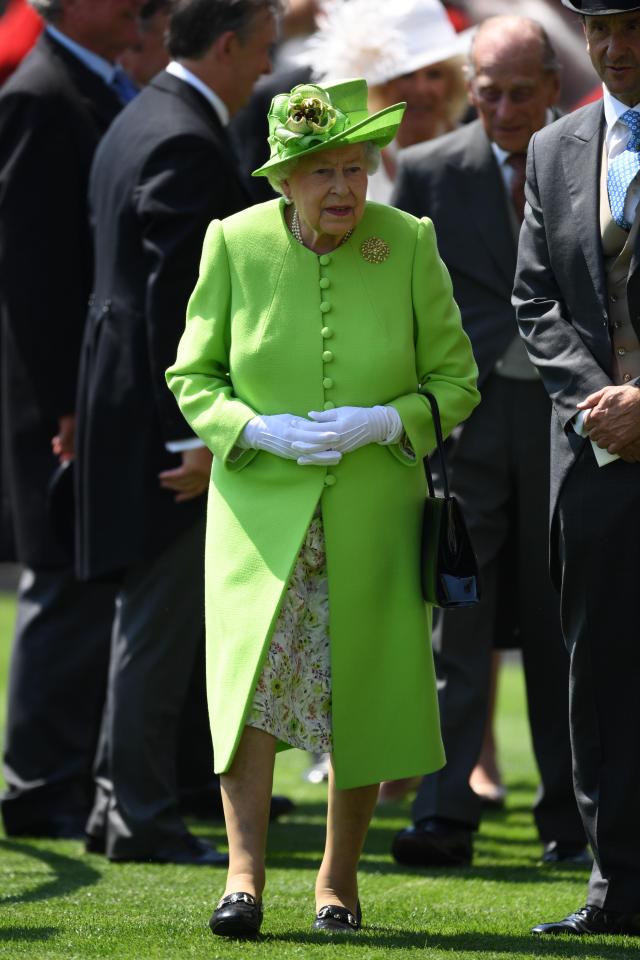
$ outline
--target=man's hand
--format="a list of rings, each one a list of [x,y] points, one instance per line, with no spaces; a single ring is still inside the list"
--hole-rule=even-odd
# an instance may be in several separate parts
[[[176,492],[175,503],[188,501],[201,495],[207,490],[211,472],[212,454],[205,446],[194,449],[186,450],[181,453],[182,459],[182,465],[175,469],[163,471],[159,474],[160,486],[164,489]]]
[[[636,441],[628,445],[621,450],[619,454],[620,458],[626,462],[631,463],[635,463],[640,462],[640,441]]]
[[[583,401],[577,405],[578,409],[588,411],[583,424],[589,436],[597,445],[613,454],[620,454],[626,448],[640,440],[640,389],[634,386],[622,385],[620,386],[608,386],[590,395]]]
[[[59,417],[58,424],[58,434],[52,438],[51,444],[54,455],[58,457],[60,463],[66,462],[74,459],[75,455],[75,416],[71,415]]]

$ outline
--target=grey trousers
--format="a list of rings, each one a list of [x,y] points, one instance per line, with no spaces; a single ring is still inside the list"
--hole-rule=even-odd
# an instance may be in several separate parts
[[[104,836],[108,857],[150,857],[170,848],[184,836],[187,830],[178,812],[177,755],[180,720],[204,629],[204,521],[197,521],[155,559],[135,565],[127,571],[117,597],[111,648],[108,690],[99,752],[96,762],[96,798],[86,829],[91,836]]]
[[[548,569],[549,434],[550,402],[540,381],[521,381],[492,375],[482,388],[482,402],[463,428],[449,466],[452,490],[462,502],[481,570],[483,595],[480,603],[473,608],[436,613],[433,639],[446,765],[440,772],[424,777],[413,805],[413,821],[433,817],[449,819],[477,829],[481,814],[481,801],[467,784],[479,755],[487,712],[490,667],[495,638],[501,629],[501,620],[509,607],[517,628],[513,643],[522,647],[532,741],[542,783],[533,813],[541,840],[583,844],[585,840],[572,786],[568,709],[568,659],[560,627],[559,600],[551,584]]]
[[[7,719],[4,755],[4,773],[8,789],[1,802],[3,820],[8,834],[64,820],[76,821],[80,831],[90,809],[93,794],[91,773],[95,756],[106,687],[111,626],[113,619],[115,589],[109,584],[88,584],[77,581],[69,569],[47,570],[24,569],[19,583],[17,599],[17,617],[9,678]]]
[[[570,711],[576,797],[595,857],[587,903],[614,911],[640,913],[640,699],[637,688],[640,675],[640,593],[637,586],[640,563],[640,465],[617,461],[599,469],[587,443],[580,458],[571,469],[560,494],[555,532],[562,569],[562,625],[570,655]]]

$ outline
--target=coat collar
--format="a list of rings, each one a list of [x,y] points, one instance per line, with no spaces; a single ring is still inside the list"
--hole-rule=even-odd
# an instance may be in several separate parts
[[[483,241],[484,247],[493,261],[497,273],[501,280],[500,291],[510,296],[516,267],[517,245],[508,207],[508,199],[501,174],[489,140],[480,121],[474,121],[467,129],[463,138],[462,150],[448,162],[449,173],[455,183],[468,217],[472,220]]]
[[[573,132],[561,136],[561,153],[565,177],[573,211],[577,236],[581,245],[596,293],[605,311],[607,307],[606,286],[599,215],[601,162],[605,129],[604,111],[601,103],[596,103],[584,109],[577,119]]]
[[[116,94],[105,81],[78,59],[75,55],[46,32],[39,38],[36,49],[40,55],[52,65],[70,88],[70,95],[81,99],[87,109],[94,118],[101,134],[105,132],[122,108],[122,104]]]

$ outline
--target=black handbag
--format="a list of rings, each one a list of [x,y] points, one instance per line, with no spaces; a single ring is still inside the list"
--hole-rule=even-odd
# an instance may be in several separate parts
[[[439,411],[436,399],[432,394],[424,392],[431,407],[442,471],[444,497],[436,497],[431,470],[426,457],[424,463],[429,495],[425,500],[422,529],[421,564],[422,591],[425,602],[447,609],[472,606],[480,600],[480,589],[477,562],[460,505],[454,496],[450,494]]]

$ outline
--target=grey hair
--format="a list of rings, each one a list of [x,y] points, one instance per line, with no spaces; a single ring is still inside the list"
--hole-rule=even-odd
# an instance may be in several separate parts
[[[53,21],[60,17],[63,11],[63,6],[61,0],[28,0],[29,3],[42,18],[47,21]]]
[[[504,16],[496,16],[489,18],[479,25],[473,33],[465,69],[467,81],[471,82],[476,78],[475,61],[475,50],[478,37],[491,25],[500,21],[518,21],[526,23],[533,27],[538,36],[541,45],[542,61],[541,65],[544,72],[557,73],[561,71],[561,65],[546,29],[536,20],[526,17]]]
[[[283,194],[282,183],[286,180],[288,180],[297,167],[300,158],[292,158],[278,166],[273,172],[267,175],[267,179],[273,190],[277,193]],[[368,175],[376,172],[380,164],[381,158],[381,154],[380,147],[372,141],[364,141],[362,144],[364,151],[365,163]]]

